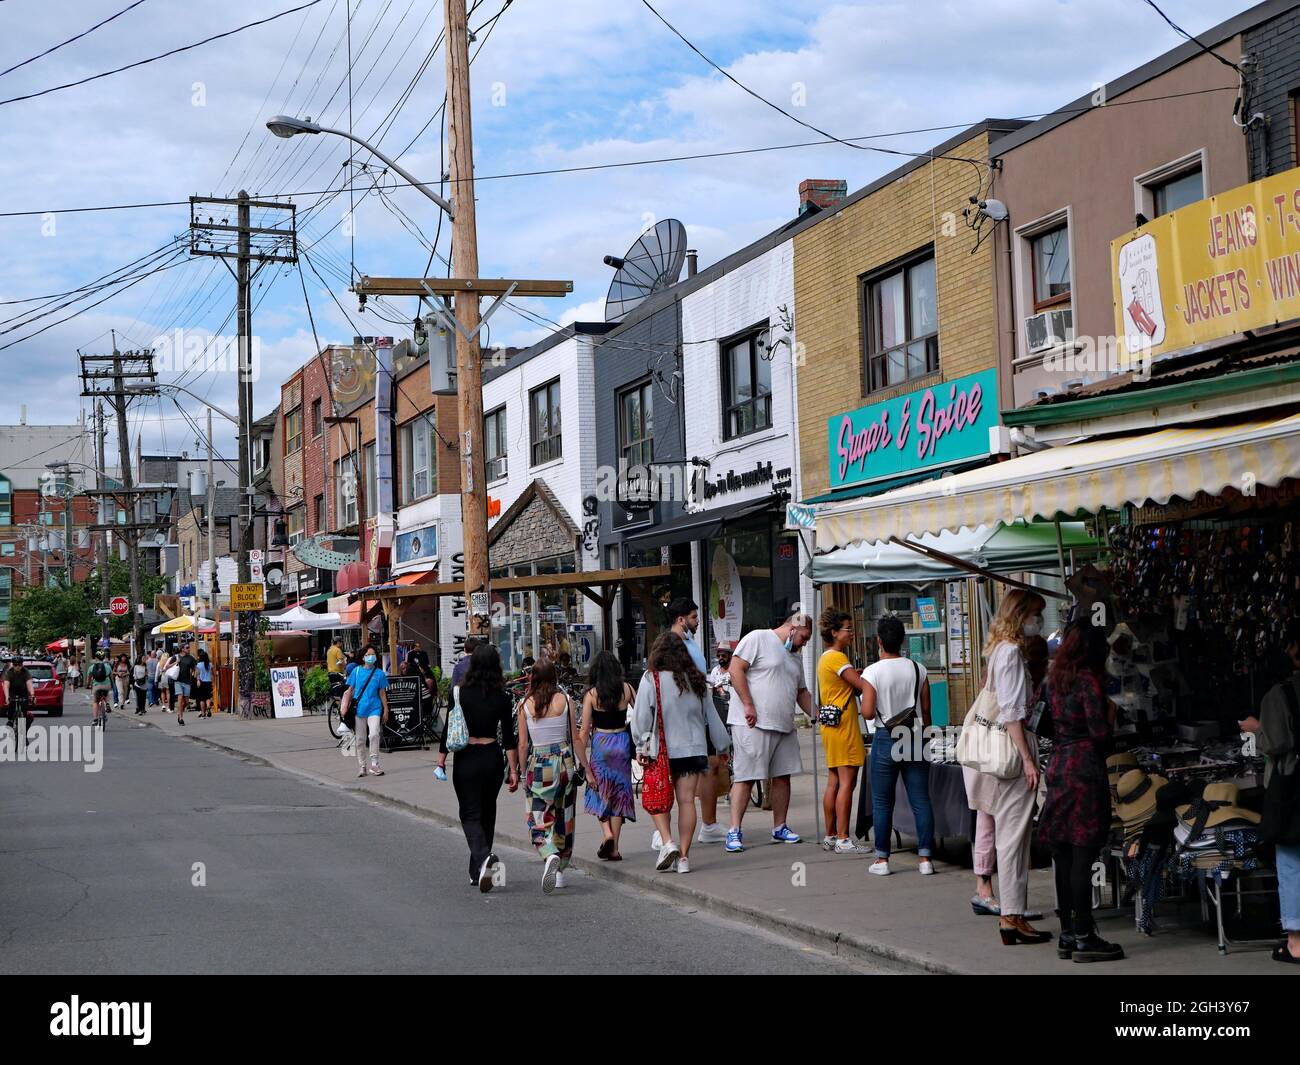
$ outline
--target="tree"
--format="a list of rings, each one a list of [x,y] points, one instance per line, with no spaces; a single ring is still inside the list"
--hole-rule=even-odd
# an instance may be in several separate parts
[[[11,642],[16,646],[39,649],[59,638],[75,638],[81,634],[98,632],[99,620],[82,587],[48,587],[34,586],[19,591],[14,600],[10,615]]]

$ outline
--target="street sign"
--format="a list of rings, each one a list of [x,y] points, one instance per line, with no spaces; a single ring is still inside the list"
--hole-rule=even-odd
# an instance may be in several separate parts
[[[130,608],[129,599],[124,596],[117,596],[110,600],[109,608],[113,616],[121,617],[128,615]]]
[[[264,589],[261,583],[250,583],[248,584],[231,584],[229,590],[231,608],[236,611],[259,611],[263,609],[264,603],[263,593]]]

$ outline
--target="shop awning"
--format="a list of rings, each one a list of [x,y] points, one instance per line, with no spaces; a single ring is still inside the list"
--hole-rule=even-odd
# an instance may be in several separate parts
[[[772,495],[759,499],[682,515],[640,534],[630,534],[624,541],[643,548],[666,546],[714,537],[720,533],[724,525],[761,512],[784,506],[784,497]]]
[[[956,532],[950,531],[907,538],[910,542],[946,554],[973,566],[995,573],[1058,570],[1056,527],[1054,523],[1017,523]],[[901,583],[918,584],[967,577],[970,571],[895,543],[878,542],[870,544],[857,544],[813,557],[807,571],[815,583]],[[1081,521],[1061,523],[1062,549],[1066,551],[1096,548],[1097,544]]]
[[[428,569],[402,574],[384,583],[369,585],[364,587],[351,590],[350,595],[357,596],[383,591],[390,591],[415,585],[433,582],[436,576],[434,569]]]
[[[316,613],[299,606],[267,619],[271,631],[295,630],[300,631],[314,631],[324,629],[335,629],[345,626],[338,613]]]
[[[874,496],[906,485],[933,480],[972,468],[986,465],[989,460],[985,457],[976,462],[967,463],[938,470],[932,469],[885,479],[867,484],[839,489],[800,501],[807,505],[838,502],[870,496]]]
[[[819,508],[815,524],[818,550],[876,541],[1014,522],[1072,518],[1127,504],[1164,503],[1175,497],[1190,499],[1201,491],[1216,495],[1229,486],[1273,486],[1285,479],[1300,476],[1300,416],[1205,427],[1178,428],[1062,446],[873,497]]]

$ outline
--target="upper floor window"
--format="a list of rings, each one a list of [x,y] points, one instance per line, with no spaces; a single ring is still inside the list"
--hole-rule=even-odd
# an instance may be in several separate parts
[[[484,418],[484,448],[486,481],[490,484],[507,476],[506,408],[502,406],[486,414]]]
[[[562,457],[561,415],[560,402],[560,383],[557,379],[530,392],[530,423],[531,465],[536,466]]]
[[[358,480],[356,466],[356,453],[353,452],[334,462],[337,524],[340,529],[356,525],[358,516]]]
[[[12,525],[12,494],[10,481],[0,474],[0,525]]]
[[[1146,186],[1150,199],[1150,218],[1158,217],[1205,198],[1203,173],[1201,165],[1197,164],[1176,174],[1151,183]]]
[[[866,382],[868,392],[882,389],[933,373],[939,369],[939,355],[935,261],[933,251],[929,249],[924,255],[890,271],[863,279],[866,320]]]
[[[284,430],[285,444],[285,453],[289,454],[300,449],[302,445],[302,412],[301,407],[297,407],[285,414],[285,426]]]
[[[417,418],[401,427],[402,471],[402,497],[404,504],[433,494],[435,482],[435,437],[432,426],[432,413]]]
[[[323,494],[317,494],[314,498],[314,527],[317,533],[324,530],[326,521],[325,512],[325,498]]]
[[[620,453],[625,469],[637,466],[647,466],[653,461],[653,384],[647,381],[621,392],[619,399],[619,433]]]
[[[323,430],[322,413],[322,401],[319,397],[313,400],[311,407],[311,425],[313,438],[320,436]]]
[[[291,547],[297,544],[303,539],[306,514],[305,506],[297,506],[288,511],[287,518],[287,530],[288,540]]]
[[[767,335],[766,329],[761,329],[724,345],[722,363],[722,382],[724,401],[724,438],[734,438],[768,427],[771,423],[771,362],[764,342]]]
[[[1068,225],[1063,225],[1030,237],[1030,245],[1033,293],[1033,308],[1035,312],[1069,303],[1071,298],[1071,279]]]

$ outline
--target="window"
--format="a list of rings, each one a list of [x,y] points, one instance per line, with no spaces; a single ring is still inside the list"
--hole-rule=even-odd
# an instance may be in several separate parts
[[[872,391],[892,386],[937,371],[939,366],[935,261],[931,250],[925,255],[888,273],[865,280],[864,306],[866,314],[867,390]]]
[[[490,484],[507,477],[506,408],[502,406],[484,416],[484,439],[485,473],[486,482]]]
[[[313,438],[320,437],[323,428],[322,417],[322,402],[319,397],[312,401],[311,410],[311,425]]]
[[[0,544],[0,557],[11,557],[15,556],[16,546],[12,541],[8,543]]]
[[[357,481],[355,465],[356,455],[355,451],[335,462],[336,511],[339,528],[346,528],[357,524]]]
[[[537,466],[562,457],[561,435],[560,384],[558,379],[530,392],[530,421],[531,465]]]
[[[322,532],[325,528],[325,497],[323,493],[315,496],[313,505],[314,509],[314,527],[317,532]]]
[[[290,509],[287,515],[287,534],[290,547],[299,543],[303,538],[306,513],[304,505]]]
[[[0,476],[0,525],[12,525],[12,502],[11,485],[7,478]]]
[[[289,454],[300,449],[302,445],[302,414],[301,407],[296,407],[285,415],[285,426],[284,430],[285,442],[285,454]]]
[[[722,382],[724,401],[724,437],[730,439],[769,427],[771,423],[771,362],[767,355],[765,329],[754,332],[723,347],[722,370]]]
[[[1071,296],[1071,280],[1068,226],[1061,226],[1032,237],[1030,241],[1032,264],[1033,304],[1035,312],[1069,303]]]
[[[435,490],[435,437],[432,426],[432,413],[418,417],[401,428],[402,473],[402,502],[409,503],[432,494]]]
[[[1202,169],[1198,166],[1159,183],[1148,186],[1152,199],[1153,217],[1158,217],[1205,198],[1204,194]]]
[[[619,435],[620,455],[624,469],[640,466],[649,466],[653,459],[653,384],[646,381],[621,393],[619,397]]]

